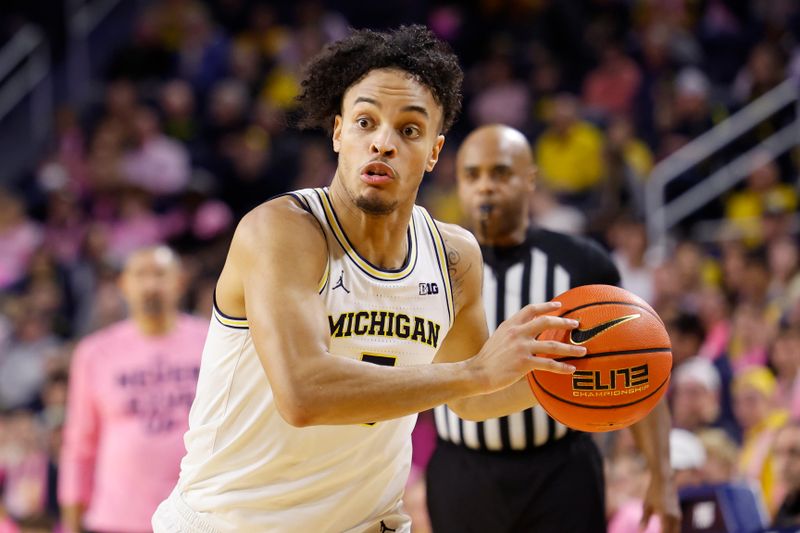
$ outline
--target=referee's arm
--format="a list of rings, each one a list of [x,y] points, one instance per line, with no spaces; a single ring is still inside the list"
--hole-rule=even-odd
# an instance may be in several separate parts
[[[669,437],[671,425],[671,420],[666,401],[663,397],[653,410],[643,419],[631,427],[634,438],[638,447],[646,459],[650,472],[650,481],[645,497],[644,504],[643,523],[646,523],[651,515],[655,514],[661,517],[662,533],[678,533],[680,529],[680,523],[681,513],[677,493],[672,477],[669,453]]]
[[[671,417],[666,401],[663,397],[653,410],[642,420],[631,426],[631,430],[638,447],[646,459],[650,473],[650,482],[645,496],[642,523],[646,524],[653,513],[659,516],[663,533],[678,533],[680,529],[681,514],[677,492],[672,479],[672,470],[670,464],[669,437],[671,426]],[[597,271],[598,282],[621,286],[619,271],[605,252],[604,260],[594,264],[606,265]]]

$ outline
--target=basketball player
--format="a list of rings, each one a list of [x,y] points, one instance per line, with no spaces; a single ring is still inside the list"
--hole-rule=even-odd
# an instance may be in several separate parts
[[[182,437],[186,430],[189,410],[194,397],[200,363],[200,354],[208,328],[207,321],[181,314],[179,308],[183,285],[179,259],[169,248],[162,246],[135,251],[127,261],[120,279],[120,284],[131,318],[91,334],[77,345],[71,366],[64,437],[59,466],[59,497],[65,531],[75,533],[85,530],[113,532],[146,532],[151,530],[150,519],[158,504],[168,496],[178,477],[180,459],[184,452]]]
[[[466,419],[449,405],[437,407],[434,414],[440,442],[428,466],[428,506],[434,531],[439,532],[597,532],[605,530],[604,489],[602,459],[590,435],[572,431],[548,417],[541,407],[523,410],[509,416],[477,423]],[[528,142],[520,131],[501,125],[479,127],[465,139],[457,155],[457,178],[461,202],[479,241],[485,260],[483,302],[491,330],[528,303],[546,301],[574,286],[589,284],[619,284],[619,275],[609,256],[593,241],[530,227],[528,202],[534,187],[536,170]],[[633,427],[635,437],[650,467],[651,481],[645,500],[645,523],[652,513],[660,514],[664,532],[677,531],[679,510],[676,493],[671,482],[668,446],[670,423],[668,411],[662,401],[646,419]],[[458,258],[453,256],[451,263],[458,269]]]
[[[554,304],[528,306],[513,316],[489,339],[480,296],[481,260],[479,247],[466,230],[434,222],[414,201],[424,172],[432,170],[460,105],[461,72],[456,57],[424,27],[412,25],[389,33],[359,31],[328,47],[311,62],[299,101],[306,125],[330,128],[339,163],[330,188],[301,190],[267,202],[246,215],[239,224],[216,288],[214,316],[205,349],[177,488],[152,517],[155,532],[271,531],[408,532],[411,527],[400,500],[410,465],[410,435],[418,412],[447,401],[463,417],[479,419],[519,410],[535,402],[522,377],[534,367],[569,374],[575,367],[531,354],[582,355],[586,351],[565,344],[538,342],[533,337],[546,328],[572,329],[576,322],[540,314],[556,308]],[[447,252],[464,258],[448,271]]]

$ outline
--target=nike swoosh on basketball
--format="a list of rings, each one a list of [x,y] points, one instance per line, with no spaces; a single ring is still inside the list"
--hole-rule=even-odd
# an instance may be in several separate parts
[[[570,343],[577,345],[584,344],[598,335],[614,327],[623,323],[640,317],[640,314],[635,314],[617,318],[588,329],[573,329],[570,333]]]

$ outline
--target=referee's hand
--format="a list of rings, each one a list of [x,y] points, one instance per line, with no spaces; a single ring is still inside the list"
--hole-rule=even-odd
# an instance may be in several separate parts
[[[671,479],[664,479],[659,481],[652,478],[645,495],[642,520],[640,526],[643,531],[646,527],[650,520],[651,516],[656,515],[659,517],[661,526],[661,533],[679,533],[681,525],[681,512],[676,489]]]

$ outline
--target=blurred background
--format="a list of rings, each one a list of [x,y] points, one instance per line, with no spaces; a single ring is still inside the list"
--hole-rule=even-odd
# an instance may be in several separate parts
[[[237,219],[264,200],[289,189],[328,185],[337,164],[328,139],[322,132],[300,132],[291,125],[302,65],[327,43],[345,36],[351,27],[389,28],[402,23],[424,23],[455,49],[465,71],[463,114],[450,133],[436,171],[425,177],[419,199],[440,221],[462,221],[455,189],[454,149],[473,127],[499,121],[527,134],[539,165],[539,189],[531,200],[537,224],[559,231],[591,235],[609,248],[622,274],[623,286],[650,301],[667,324],[673,342],[675,367],[669,395],[680,453],[674,463],[684,488],[745,478],[758,487],[766,517],[800,487],[800,439],[793,451],[774,447],[777,429],[800,414],[800,271],[797,210],[800,160],[800,2],[793,0],[488,0],[468,2],[409,0],[405,2],[208,0],[3,0],[0,13],[0,457],[0,531],[52,531],[58,524],[55,483],[70,357],[77,339],[126,316],[115,278],[131,250],[166,241],[181,254],[190,282],[184,308],[209,317],[212,291]],[[600,438],[606,458],[609,524],[622,523],[628,505],[641,499],[648,475],[627,431]],[[418,439],[432,438],[427,415],[421,416]],[[421,470],[425,453],[414,457]]]

